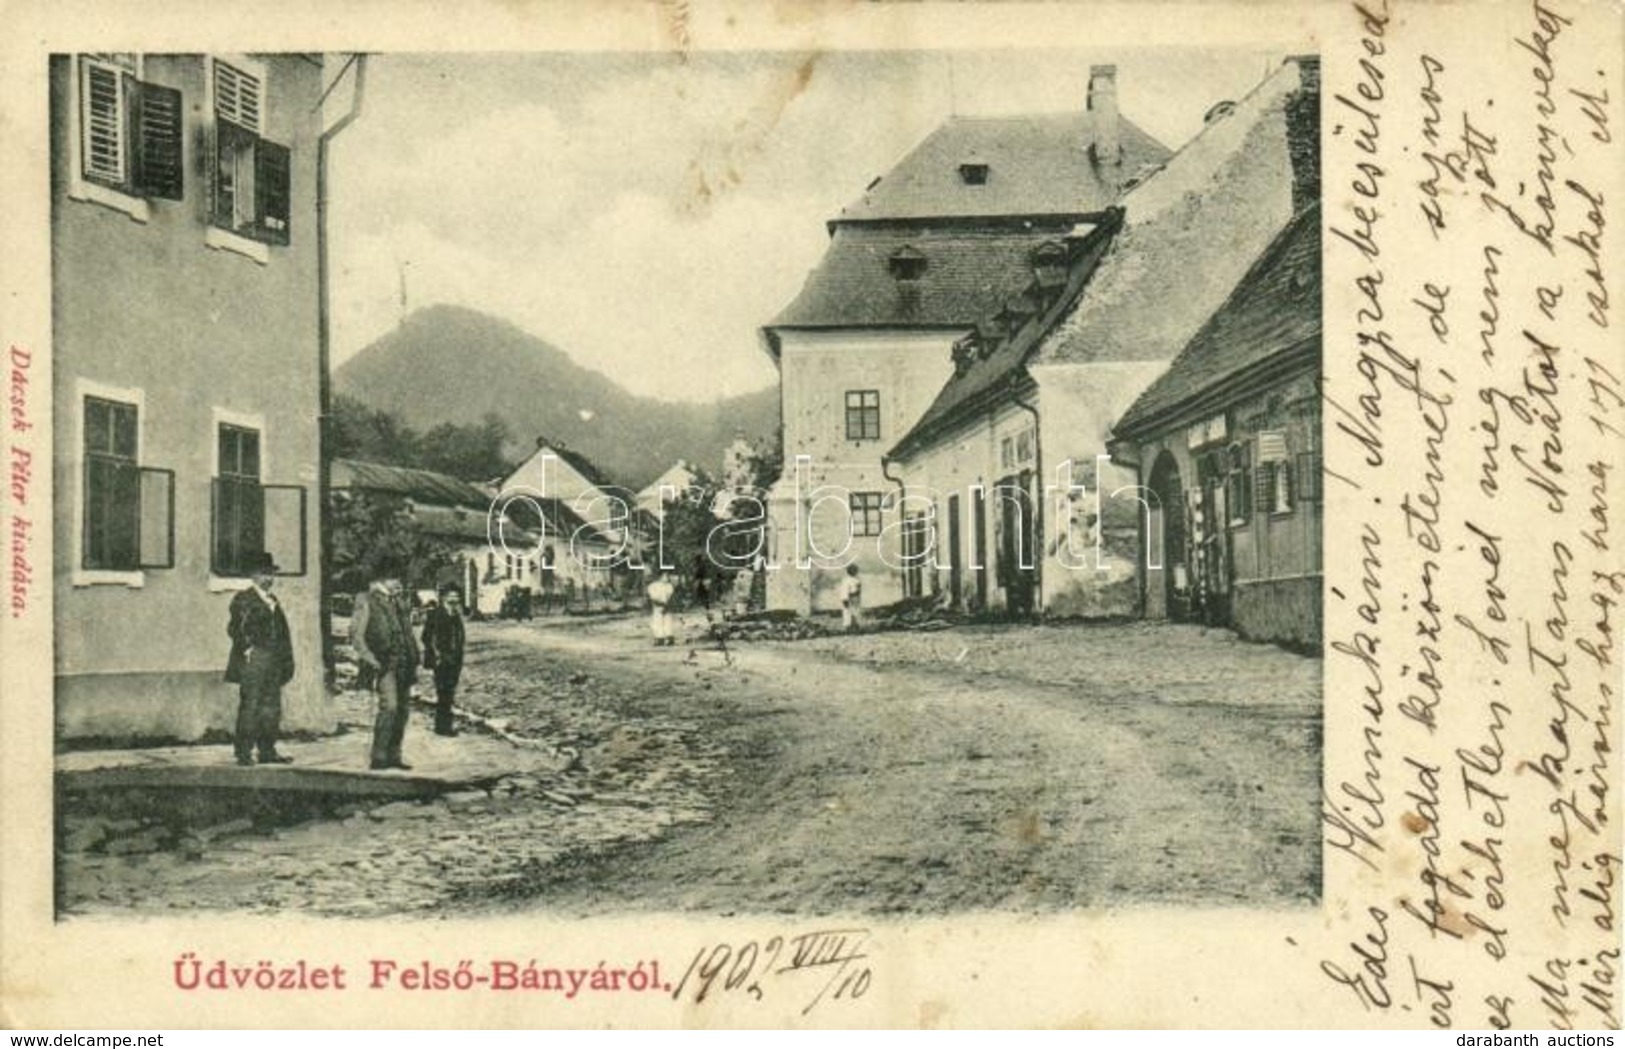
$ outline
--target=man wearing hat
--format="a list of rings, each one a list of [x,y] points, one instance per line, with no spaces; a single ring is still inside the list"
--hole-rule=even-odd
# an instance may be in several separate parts
[[[224,680],[239,685],[239,707],[234,738],[234,749],[237,765],[251,765],[256,751],[260,763],[286,764],[294,760],[277,752],[276,743],[280,727],[282,687],[293,678],[294,664],[290,632],[285,615],[272,591],[278,567],[269,553],[261,553],[254,558],[251,568],[252,586],[237,593],[230,602],[227,631],[232,643]]]
[[[415,680],[419,653],[410,625],[409,613],[404,606],[400,573],[393,565],[380,565],[367,592],[358,597],[352,619],[352,643],[361,662],[374,671],[378,701],[370,754],[370,767],[374,769],[409,769],[402,759],[402,744],[410,710],[410,689]]]
[[[460,592],[454,584],[443,584],[440,589],[440,602],[430,607],[426,615],[422,634],[423,666],[433,671],[437,700],[434,732],[444,736],[456,736],[453,712],[455,692],[462,669],[465,635]]]

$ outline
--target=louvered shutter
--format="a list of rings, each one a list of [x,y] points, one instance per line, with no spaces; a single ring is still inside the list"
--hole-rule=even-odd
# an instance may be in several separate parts
[[[135,191],[144,196],[173,200],[182,200],[184,175],[183,150],[183,108],[181,91],[172,88],[131,80],[130,84],[132,137],[134,144],[131,182]]]
[[[1321,461],[1320,456],[1308,452],[1300,454],[1297,458],[1296,478],[1298,482],[1298,490],[1296,496],[1306,502],[1317,503],[1321,501],[1322,493]]]
[[[82,90],[83,176],[87,179],[114,184],[122,184],[125,176],[125,157],[126,115],[122,88],[124,75],[115,69],[84,60]]]
[[[225,62],[216,60],[214,64],[215,80],[215,110],[218,117],[244,128],[257,136],[260,131],[263,87],[259,79]]]
[[[256,145],[256,188],[258,199],[256,204],[257,226],[261,239],[271,244],[286,245],[290,243],[291,179],[291,154],[287,147],[261,139]]]

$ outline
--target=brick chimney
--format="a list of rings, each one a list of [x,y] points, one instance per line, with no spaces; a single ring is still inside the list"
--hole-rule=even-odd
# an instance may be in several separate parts
[[[1320,138],[1320,61],[1318,55],[1297,55],[1286,60],[1299,66],[1300,86],[1286,100],[1288,149],[1292,168],[1292,206],[1294,215],[1319,200],[1321,189],[1319,162]]]
[[[1122,163],[1115,65],[1093,65],[1091,69],[1088,87],[1087,108],[1092,117],[1093,140],[1090,146],[1091,159],[1098,165],[1118,165]]]

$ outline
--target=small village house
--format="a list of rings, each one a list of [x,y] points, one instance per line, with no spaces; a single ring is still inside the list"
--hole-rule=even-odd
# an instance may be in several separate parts
[[[1107,459],[1111,426],[1228,297],[1261,251],[1306,204],[1318,200],[1318,61],[1304,56],[1284,62],[1243,98],[1214,105],[1196,136],[1151,171],[1101,165],[1121,191],[1111,212],[1047,238],[1011,264],[1021,286],[952,343],[947,376],[920,417],[893,443],[887,457],[909,525],[898,531],[910,556],[899,573],[905,594],[935,593],[962,609],[1100,617],[1135,615],[1141,611],[1139,511],[1134,474]],[[1097,69],[1093,88],[1097,97],[1110,86]],[[1116,108],[1109,104],[1092,107],[1104,116]]]
[[[639,523],[653,516],[647,512],[639,514],[638,494],[610,480],[588,457],[563,443],[538,437],[535,450],[502,481],[495,495],[496,504],[518,521],[541,532],[540,545],[543,555],[543,591],[551,596],[553,582],[573,593],[590,594],[625,586],[624,580],[653,541]]]
[[[58,735],[70,739],[195,739],[233,725],[237,690],[223,682],[228,604],[258,554],[269,551],[282,568],[275,589],[291,625],[298,672],[283,694],[283,730],[329,731],[334,719],[325,698],[316,563],[321,541],[313,492],[318,482],[321,369],[316,208],[325,65],[319,55],[54,55],[50,62],[55,512],[53,586],[57,623],[54,676]]]
[[[1006,117],[952,117],[829,223],[829,249],[796,298],[762,330],[763,344],[781,373],[783,460],[781,479],[768,495],[771,539],[768,606],[807,612],[837,608],[844,564],[858,564],[866,603],[881,604],[903,597],[901,510],[895,501],[902,479],[891,467],[888,451],[916,426],[955,371],[951,349],[962,338],[1023,293],[1033,279],[1033,267],[1084,231],[1107,221],[1124,188],[1168,160],[1169,150],[1117,112],[1115,67],[1092,69],[1088,95],[1074,112]],[[972,508],[953,501],[950,522],[970,522]],[[973,541],[956,531],[956,551]]]
[[[1232,295],[1114,426],[1113,460],[1136,470],[1139,484],[1150,493],[1141,519],[1150,566],[1143,576],[1145,615],[1228,626],[1249,638],[1317,647],[1322,641],[1323,507],[1321,496],[1321,374],[1322,352],[1320,207],[1303,210],[1255,262]]]

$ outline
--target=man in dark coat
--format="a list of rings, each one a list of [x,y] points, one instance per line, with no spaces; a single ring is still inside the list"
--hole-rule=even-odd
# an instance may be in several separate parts
[[[229,607],[227,631],[232,642],[224,680],[239,685],[239,706],[234,737],[236,764],[251,766],[256,749],[260,763],[286,764],[294,760],[277,752],[276,743],[280,727],[282,689],[295,674],[290,630],[282,608],[272,593],[277,567],[270,554],[260,554],[252,566],[252,586],[234,595]]]
[[[444,736],[456,736],[453,713],[453,703],[462,668],[465,637],[460,594],[455,586],[442,586],[440,602],[430,608],[425,618],[422,636],[424,667],[433,671],[437,698],[434,732]]]
[[[401,598],[402,589],[398,570],[386,567],[379,570],[368,591],[358,596],[352,620],[351,640],[361,662],[374,671],[378,702],[370,753],[370,766],[374,769],[410,769],[402,759],[402,744],[410,710],[410,689],[416,678],[419,650],[411,629],[409,615]]]

